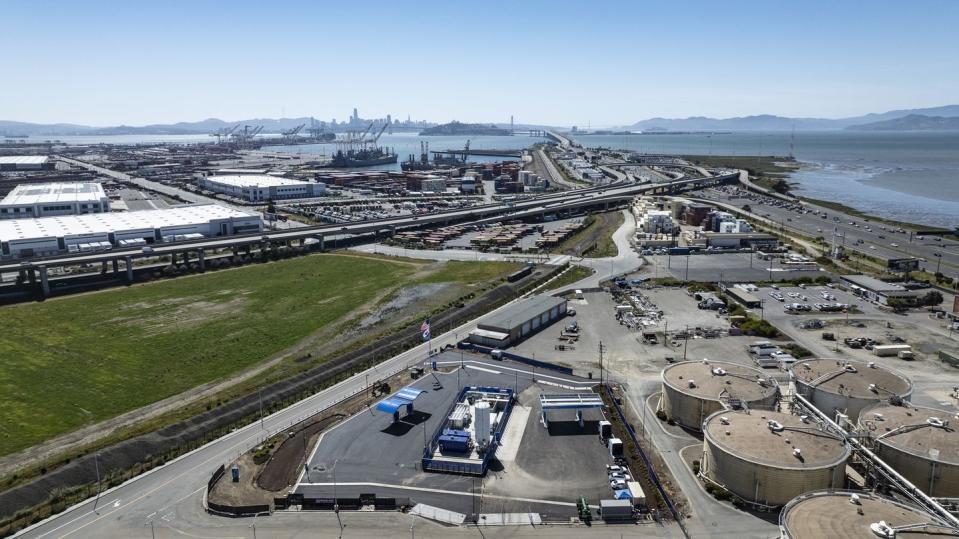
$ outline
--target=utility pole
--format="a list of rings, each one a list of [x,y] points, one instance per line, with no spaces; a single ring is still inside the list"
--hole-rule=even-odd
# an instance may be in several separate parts
[[[687,352],[689,337],[688,329],[689,325],[686,325],[685,334],[684,347],[684,351],[683,360],[685,361],[687,358]]]
[[[689,253],[687,253],[686,258],[685,276],[684,280],[688,282],[689,266]]]
[[[600,375],[600,382],[602,385],[604,378],[604,373],[603,356],[605,349],[604,345],[600,340],[599,347],[599,353]]]

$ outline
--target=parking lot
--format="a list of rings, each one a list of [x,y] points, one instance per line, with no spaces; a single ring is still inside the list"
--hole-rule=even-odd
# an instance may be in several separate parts
[[[720,253],[718,254],[702,254],[683,256],[655,255],[645,256],[650,263],[650,267],[643,270],[639,275],[646,277],[671,277],[682,280],[709,282],[732,281],[736,282],[749,281],[773,281],[797,279],[802,277],[815,278],[826,274],[818,270],[801,270],[777,260],[765,261],[760,259],[753,253]]]

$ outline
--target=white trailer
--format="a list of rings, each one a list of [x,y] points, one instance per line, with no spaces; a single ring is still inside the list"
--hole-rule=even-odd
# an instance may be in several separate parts
[[[876,345],[873,350],[874,355],[881,357],[896,356],[901,352],[911,352],[911,346],[903,344],[892,344],[888,345]]]

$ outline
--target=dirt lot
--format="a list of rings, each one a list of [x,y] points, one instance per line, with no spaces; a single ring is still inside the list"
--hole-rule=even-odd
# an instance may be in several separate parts
[[[622,212],[616,211],[605,213],[595,214],[593,223],[567,240],[558,247],[557,252],[578,256],[582,256],[594,246],[601,245],[605,242],[611,242],[612,234],[622,225],[623,219]],[[608,256],[606,253],[599,256]],[[615,256],[615,246],[613,254]]]

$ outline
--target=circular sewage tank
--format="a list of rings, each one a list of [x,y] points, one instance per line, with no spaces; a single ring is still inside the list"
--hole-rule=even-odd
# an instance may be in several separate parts
[[[956,413],[908,404],[901,406],[881,403],[864,409],[859,417],[858,428],[875,442],[875,451],[883,460],[929,496],[952,498],[959,497],[959,430],[959,417]]]
[[[913,387],[911,380],[897,372],[872,362],[868,362],[828,359],[811,359],[795,363],[790,372],[798,393],[807,399],[822,412],[833,418],[837,412],[845,413],[853,423],[857,420],[862,409],[878,402],[893,400],[909,400]]]
[[[783,509],[780,515],[780,530],[782,539],[880,539],[884,537],[900,539],[943,539],[959,537],[959,532],[946,526],[942,521],[916,507],[865,492],[836,491],[810,493],[790,501]],[[901,527],[922,524],[931,525],[907,530],[901,529],[892,534],[882,534],[881,524],[893,529]]]
[[[704,452],[700,470],[703,475],[741,498],[761,505],[777,507],[806,492],[843,486],[845,481],[845,466],[851,450],[841,437],[826,430],[812,419],[779,412],[754,410],[750,412],[740,411],[721,411],[710,416],[704,423]]]
[[[763,372],[753,368],[731,363],[704,360],[700,362],[683,362],[666,367],[662,373],[662,394],[661,409],[665,411],[667,417],[684,427],[698,431],[702,429],[702,423],[709,415],[723,408],[722,401],[741,401],[751,408],[773,409],[779,396],[779,387],[775,380],[766,377]]]

